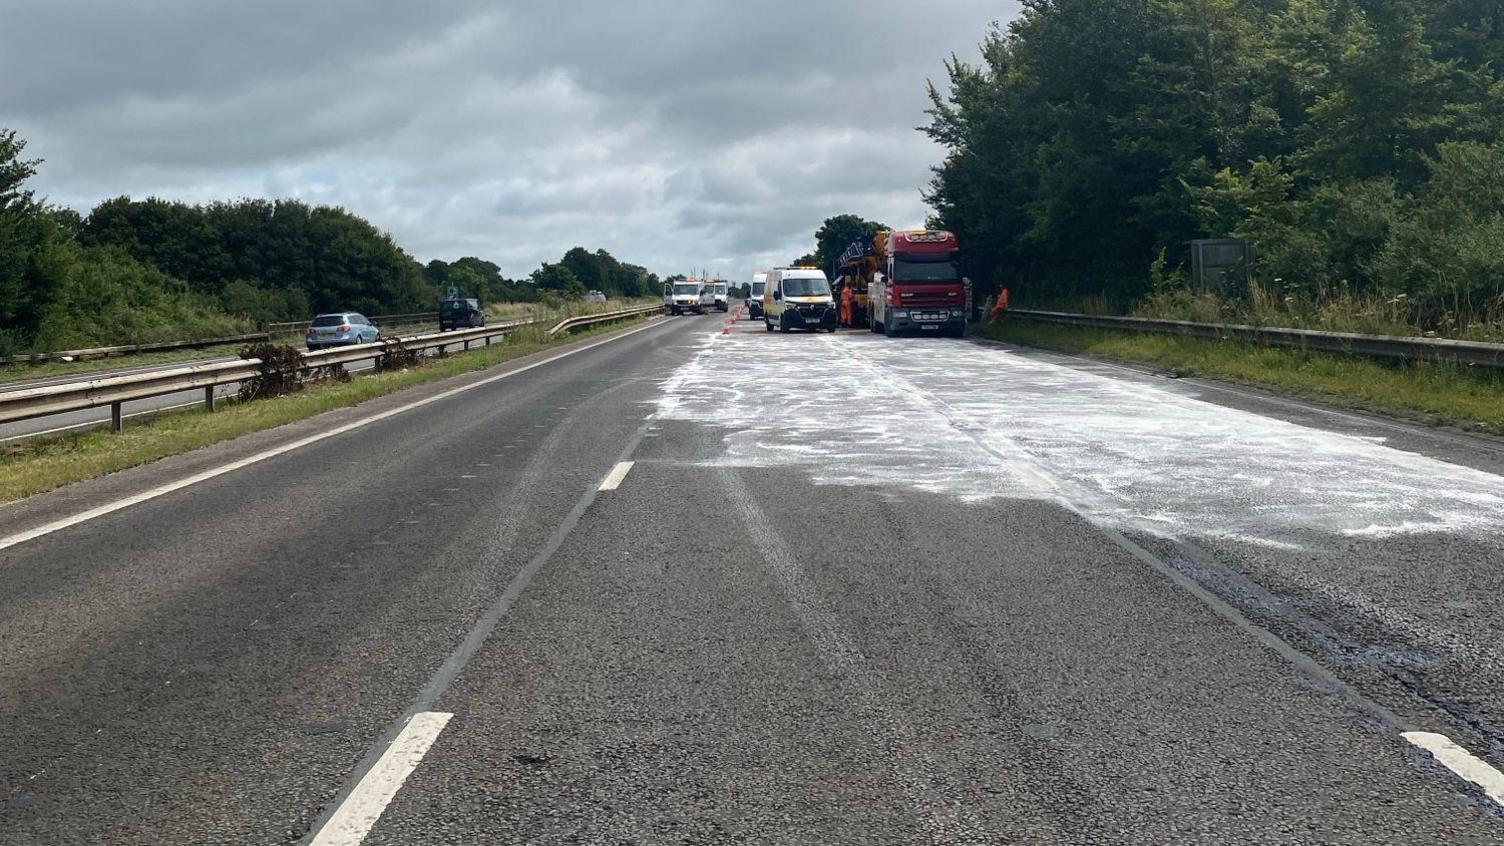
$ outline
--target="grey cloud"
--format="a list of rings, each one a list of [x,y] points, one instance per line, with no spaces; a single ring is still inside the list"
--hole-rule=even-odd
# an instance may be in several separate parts
[[[951,52],[972,55],[989,22],[1016,15],[1018,4],[962,0],[922,4],[897,2],[638,3],[577,0],[502,3],[327,0],[243,3],[161,0],[101,4],[76,0],[0,0],[0,114],[47,159],[37,185],[55,201],[85,209],[107,196],[153,194],[200,202],[224,197],[288,195],[345,206],[388,230],[420,259],[483,254],[517,275],[575,245],[598,246],[666,273],[706,264],[735,277],[804,252],[823,217],[848,210],[901,225],[920,223],[926,212],[919,193],[941,153],[912,128],[924,121],[924,78],[940,76]]]

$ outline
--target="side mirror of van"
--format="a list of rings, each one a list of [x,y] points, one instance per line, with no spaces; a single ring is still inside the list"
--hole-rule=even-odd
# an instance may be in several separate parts
[[[781,290],[775,289],[772,296],[774,300],[782,300]]]

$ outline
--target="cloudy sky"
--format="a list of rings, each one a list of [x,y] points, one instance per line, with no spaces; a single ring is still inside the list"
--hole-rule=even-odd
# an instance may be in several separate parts
[[[989,23],[1014,18],[1019,8],[1010,0],[684,2],[612,0],[236,0],[0,0],[0,124],[20,131],[32,155],[47,159],[34,185],[53,202],[85,211],[101,199],[122,194],[202,201],[241,197],[292,197],[344,206],[387,230],[419,260],[479,254],[517,277],[575,245],[601,248],[665,274],[702,266],[742,279],[755,267],[787,261],[812,247],[813,231],[827,215],[849,211],[899,226],[922,224],[926,209],[919,193],[941,151],[913,128],[925,122],[925,79],[943,80],[948,55],[972,59]]]

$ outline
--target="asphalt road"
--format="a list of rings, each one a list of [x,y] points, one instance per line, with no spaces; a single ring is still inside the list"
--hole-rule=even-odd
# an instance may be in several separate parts
[[[660,320],[552,360],[526,359],[1,508],[0,514],[0,550],[0,844],[16,843],[1207,843],[1496,844],[1504,841],[1501,805],[1403,733],[1442,733],[1496,768],[1503,763],[1504,688],[1499,590],[1504,579],[1504,462],[1499,445],[1035,352],[950,340],[773,334],[713,316]]]
[[[53,434],[107,426],[110,421],[110,409],[108,406],[0,424],[0,443],[48,434]],[[234,356],[219,356],[149,365],[128,366],[50,377],[0,383],[0,393],[36,387],[65,384],[234,360]],[[125,405],[124,411],[126,418],[146,416],[164,411],[201,405],[203,401],[202,389],[192,390],[131,401]],[[216,397],[222,399],[237,396],[239,383],[230,383],[216,387]],[[375,362],[367,361],[347,365],[346,369],[353,373],[372,368]],[[445,349],[458,350],[462,345],[454,344]],[[431,331],[431,327],[424,327],[423,331]]]

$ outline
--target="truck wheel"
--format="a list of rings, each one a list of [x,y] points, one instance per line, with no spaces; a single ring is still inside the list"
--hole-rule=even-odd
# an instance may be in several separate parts
[[[780,319],[778,328],[781,333],[786,333],[790,332],[790,328],[787,319],[782,317]]]
[[[886,337],[893,338],[899,337],[900,333],[890,322],[885,322],[883,325],[883,331]]]
[[[773,332],[774,328],[771,322],[764,317],[763,323],[764,321],[765,330],[768,332]]]

